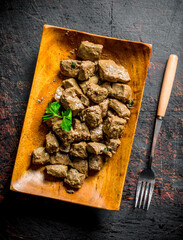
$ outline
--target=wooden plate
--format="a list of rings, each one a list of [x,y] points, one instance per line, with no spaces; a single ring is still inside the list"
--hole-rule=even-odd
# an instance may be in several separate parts
[[[11,182],[11,190],[35,195],[47,197],[84,205],[111,210],[119,210],[123,188],[132,146],[134,136],[142,99],[152,47],[150,44],[129,41],[96,35],[77,31],[46,25],[44,25],[39,53],[34,77],[25,118]],[[104,45],[103,54],[101,58],[106,59],[111,59],[127,68],[132,79],[129,84],[132,88],[134,93],[135,104],[129,121],[122,138],[121,145],[114,156],[107,162],[99,173],[86,179],[81,189],[73,194],[69,194],[66,192],[62,182],[49,181],[45,176],[43,172],[44,168],[38,169],[31,169],[31,154],[34,149],[44,144],[45,139],[45,135],[48,131],[42,121],[42,117],[45,111],[47,104],[51,100],[56,89],[62,82],[59,70],[60,61],[64,59],[76,59],[76,55],[74,49],[76,49],[82,40],[86,40]]]

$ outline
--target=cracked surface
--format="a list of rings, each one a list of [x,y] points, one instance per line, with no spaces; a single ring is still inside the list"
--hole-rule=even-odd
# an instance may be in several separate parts
[[[183,37],[182,26],[183,2],[179,0],[167,0],[165,5],[164,0],[154,0],[150,1],[142,0],[132,2],[128,1],[71,1],[60,1],[36,0],[31,2],[23,1],[1,1],[1,45],[2,49],[0,53],[2,68],[0,69],[2,82],[0,90],[1,102],[1,135],[2,141],[1,145],[0,180],[0,239],[44,239],[49,238],[56,239],[77,239],[81,240],[90,239],[138,239],[139,235],[143,239],[181,239],[183,228],[182,205],[183,201],[182,188],[183,165],[181,148],[183,140],[181,136],[182,122],[182,81],[183,73],[181,68],[182,56],[182,42]],[[74,205],[54,200],[26,195],[9,191],[9,186],[28,99],[31,87],[42,31],[42,27],[45,23],[66,27],[108,36],[138,41],[147,42],[153,44],[153,50],[138,123],[124,188],[122,204],[119,212],[112,212]],[[158,141],[153,166],[157,178],[151,206],[148,212],[133,209],[136,184],[139,172],[144,168],[149,152],[158,99],[165,65],[170,53],[178,54],[179,62],[171,97]],[[89,215],[92,225],[85,220]],[[54,213],[61,212],[62,216]],[[73,217],[69,217],[71,212]]]

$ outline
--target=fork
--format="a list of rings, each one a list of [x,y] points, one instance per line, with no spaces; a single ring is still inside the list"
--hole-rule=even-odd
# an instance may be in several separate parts
[[[166,68],[163,81],[160,95],[156,120],[154,131],[153,142],[152,141],[151,152],[150,157],[146,168],[140,173],[137,185],[135,204],[135,207],[146,209],[148,210],[149,208],[153,193],[155,182],[155,175],[152,169],[151,170],[152,162],[154,159],[154,154],[157,141],[161,126],[163,118],[165,114],[168,104],[172,88],[175,76],[178,61],[178,57],[175,55],[171,54],[169,57]]]

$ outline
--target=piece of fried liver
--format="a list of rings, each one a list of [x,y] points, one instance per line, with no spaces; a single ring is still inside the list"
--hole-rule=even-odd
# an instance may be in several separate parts
[[[87,60],[94,61],[99,59],[102,52],[103,46],[104,45],[97,44],[91,43],[93,42],[86,41],[82,41],[79,47],[77,54],[78,57],[84,60]]]
[[[35,149],[34,148],[32,155],[32,163],[34,164],[38,164],[36,165],[40,164],[43,165],[49,162],[50,158],[49,154],[45,151],[45,147],[39,147]]]
[[[116,82],[126,83],[130,81],[131,80],[128,71],[123,66],[119,65],[118,65],[112,60],[99,60],[99,73],[100,77],[103,81]]]

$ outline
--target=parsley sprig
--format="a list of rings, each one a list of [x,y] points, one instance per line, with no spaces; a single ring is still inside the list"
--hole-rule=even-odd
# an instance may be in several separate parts
[[[71,64],[71,67],[74,68],[76,67],[76,62],[73,61]]]
[[[61,124],[61,128],[66,131],[70,131],[72,126],[72,110],[70,109],[65,110],[67,111],[62,112],[62,117],[63,119]]]
[[[42,117],[43,121],[44,122],[45,122],[49,119],[56,117],[61,118],[63,119],[61,125],[60,125],[62,129],[66,131],[66,132],[71,130],[72,124],[72,111],[71,109],[67,109],[67,110],[62,112],[60,116],[58,113],[58,112],[61,106],[59,102],[51,102],[53,103],[49,102],[47,107],[45,111],[46,114]]]
[[[60,118],[61,116],[57,114],[59,109],[60,109],[61,105],[57,102],[52,102],[54,103],[49,102],[51,103],[48,103],[48,105],[45,111],[46,115],[45,115],[42,117],[43,121],[44,122],[51,118],[57,117],[56,116]]]
[[[130,108],[132,108],[135,102],[133,101],[135,100],[130,100],[128,104],[126,105]]]

